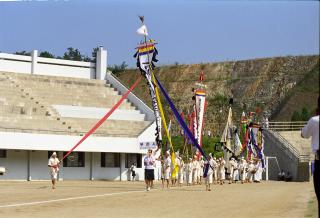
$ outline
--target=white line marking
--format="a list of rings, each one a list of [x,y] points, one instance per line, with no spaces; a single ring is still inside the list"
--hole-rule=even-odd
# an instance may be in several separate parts
[[[54,202],[65,201],[82,199],[91,198],[101,197],[118,195],[134,193],[146,192],[145,190],[141,191],[141,190],[137,191],[130,191],[124,192],[108,193],[96,195],[83,196],[66,198],[50,200],[43,201],[29,202],[25,203],[21,203],[5,205],[0,205],[0,208],[6,208],[13,207],[26,206],[42,204],[50,203]]]

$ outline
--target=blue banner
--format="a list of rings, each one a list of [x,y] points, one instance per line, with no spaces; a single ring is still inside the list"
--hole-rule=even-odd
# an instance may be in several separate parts
[[[157,77],[155,77],[155,78],[160,89],[169,105],[175,116],[178,122],[183,129],[188,138],[190,139],[192,143],[199,151],[203,157],[207,160],[208,160],[204,152],[197,142],[197,141],[192,134],[189,129],[185,122],[181,117],[178,111],[168,95],[163,87]]]

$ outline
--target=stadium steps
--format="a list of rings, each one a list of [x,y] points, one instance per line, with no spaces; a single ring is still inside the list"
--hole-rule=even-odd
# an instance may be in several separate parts
[[[61,117],[57,110],[52,105],[62,105],[79,106],[103,108],[110,108],[122,97],[116,90],[104,81],[64,77],[33,75],[14,73],[0,72],[0,129],[8,131],[16,131],[36,133],[62,134],[75,135],[82,135],[90,129],[99,119],[77,118],[73,118]],[[135,137],[145,130],[152,122],[144,121],[142,116],[142,121],[120,120],[108,120],[96,131],[95,135],[121,137],[119,136]],[[118,109],[127,110],[136,110],[136,107],[132,105],[129,101],[125,100]]]

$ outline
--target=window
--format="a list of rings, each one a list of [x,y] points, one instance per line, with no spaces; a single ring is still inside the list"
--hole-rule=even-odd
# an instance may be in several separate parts
[[[120,167],[120,154],[118,153],[101,153],[101,167]]]
[[[125,166],[126,168],[130,168],[130,166],[134,163],[135,163],[137,168],[141,168],[142,166],[141,167],[142,161],[142,155],[140,154],[126,154],[126,159]]]
[[[68,156],[67,156],[65,160],[63,162],[63,167],[85,167],[85,153],[83,152],[73,152]],[[63,155],[66,155],[67,153],[68,152],[64,152]]]
[[[6,158],[7,156],[7,150],[0,150],[0,158]]]

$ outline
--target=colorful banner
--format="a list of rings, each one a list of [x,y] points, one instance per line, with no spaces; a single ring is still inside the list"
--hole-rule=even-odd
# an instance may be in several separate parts
[[[155,47],[155,43],[151,40],[149,42],[141,43],[138,45],[136,54],[133,56],[137,58],[137,65],[139,68],[141,72],[146,78],[148,82],[152,103],[156,124],[156,140],[157,144],[160,144],[162,140],[161,123],[161,118],[158,105],[156,93],[156,89],[152,80],[152,74],[151,70],[155,67],[154,66],[153,62],[156,62],[156,56],[158,52],[157,51]]]
[[[202,138],[203,132],[204,118],[206,102],[206,95],[205,91],[201,89],[197,89],[195,92],[195,103],[197,126],[197,136],[194,137],[197,139],[199,145],[202,147]]]

